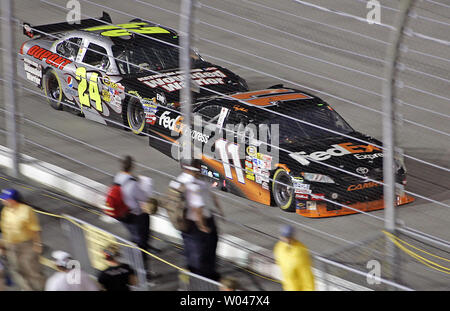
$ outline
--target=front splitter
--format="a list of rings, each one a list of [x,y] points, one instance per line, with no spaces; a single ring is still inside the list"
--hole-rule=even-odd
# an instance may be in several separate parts
[[[326,203],[321,203],[317,202],[315,209],[301,209],[297,208],[296,213],[305,217],[312,218],[319,218],[341,216],[352,214],[356,214],[362,212],[368,212],[383,209],[385,208],[383,199],[373,201],[365,202],[359,202],[351,204],[343,204],[350,208],[345,207],[335,210],[327,210]],[[413,202],[415,200],[412,196],[404,195],[402,196],[397,196],[397,206],[399,206]]]

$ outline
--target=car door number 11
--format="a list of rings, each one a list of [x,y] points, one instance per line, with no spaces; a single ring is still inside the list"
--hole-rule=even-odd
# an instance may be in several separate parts
[[[219,151],[222,161],[226,178],[233,179],[231,167],[230,162],[229,155],[231,155],[231,159],[236,172],[237,180],[241,183],[245,184],[244,176],[241,164],[239,157],[239,146],[236,144],[228,142],[224,140],[218,140],[215,142],[215,146]]]
[[[100,95],[97,80],[98,82],[98,73],[92,72],[88,83],[87,77],[86,68],[82,67],[78,67],[76,71],[76,78],[79,82],[78,88],[78,92],[81,108],[84,106],[91,107],[91,98],[95,103],[95,108],[100,112],[102,112],[102,104]],[[86,90],[88,90],[89,94],[85,94]]]

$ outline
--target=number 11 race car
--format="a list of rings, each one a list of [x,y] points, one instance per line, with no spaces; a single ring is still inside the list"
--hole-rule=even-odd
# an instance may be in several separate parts
[[[268,89],[213,97],[197,102],[193,108],[193,122],[189,134],[193,146],[197,146],[203,164],[201,173],[217,183],[222,189],[264,204],[277,206],[283,210],[314,218],[335,216],[383,209],[383,155],[380,141],[355,131],[333,108],[319,98],[305,92],[281,86],[275,86]],[[183,116],[174,107],[160,107],[155,115],[156,120],[148,129],[150,146],[178,160],[183,147],[181,135],[184,131]],[[396,183],[406,184],[406,170],[402,162],[396,161]],[[397,205],[413,202],[413,198],[406,195],[398,195]]]
[[[183,85],[183,73],[179,71],[179,38],[177,33],[165,27],[140,20],[134,20],[124,24],[113,25],[110,16],[104,12],[102,18],[81,20],[79,24],[60,23],[38,26],[34,26],[24,23],[23,28],[24,34],[32,39],[22,44],[18,59],[18,74],[43,90],[52,108],[69,110],[101,123],[114,123],[125,126],[138,134],[143,132],[147,123],[151,123],[157,108],[157,104],[168,102],[175,103],[179,102],[180,91]],[[248,90],[245,80],[226,69],[206,61],[194,51],[191,55],[193,67],[190,75],[199,87],[199,92],[194,93],[194,98],[214,94],[223,94]]]

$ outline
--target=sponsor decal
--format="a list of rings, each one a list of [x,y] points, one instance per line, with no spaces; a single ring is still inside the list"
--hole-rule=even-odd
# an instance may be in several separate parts
[[[134,33],[145,34],[170,34],[170,31],[163,28],[157,26],[153,26],[145,22],[134,22],[136,23],[131,23],[112,25],[105,25],[92,27],[84,29],[87,31],[103,31],[100,33],[102,36],[113,37],[129,36]]]
[[[155,104],[154,103],[156,99],[155,98],[151,101],[145,100],[142,101],[145,115],[146,123],[152,125],[154,125],[156,122],[156,118],[157,120],[156,114],[158,110],[158,106]]]
[[[269,182],[270,178],[270,172],[266,170],[262,170],[261,173],[262,177],[262,181],[265,182]]]
[[[304,200],[308,200],[309,196],[308,194],[302,194],[296,193],[295,196],[296,199]]]
[[[347,189],[347,191],[363,190],[364,189],[376,187],[381,186],[383,185],[373,182],[366,182],[368,183],[363,183],[354,185],[350,185]]]
[[[310,186],[309,184],[305,184],[300,182],[297,182],[293,180],[293,186],[295,190],[295,193],[311,193],[309,192],[300,192],[303,191],[310,191]]]
[[[326,197],[325,196],[324,194],[311,194],[311,200],[322,200]]]
[[[261,185],[263,189],[268,190],[269,190],[269,183],[267,181],[263,181]]]
[[[40,78],[34,75],[29,73],[30,72],[26,72],[26,78],[30,81],[31,81],[36,84],[40,84],[41,80]]]
[[[182,116],[177,116],[176,118],[172,118],[168,115],[172,112],[168,111],[165,111],[159,118],[159,125],[172,131],[182,134],[183,126],[182,122],[183,118]],[[193,140],[198,140],[198,141],[203,143],[207,143],[209,139],[209,136],[202,133],[196,130],[187,129],[191,132],[189,134]]]
[[[26,74],[26,78],[34,83],[39,84],[40,84],[42,76],[42,66],[37,63],[25,58],[24,59],[24,69]]]
[[[207,176],[208,174],[208,169],[203,167],[201,169],[201,174]]]
[[[104,101],[109,103],[111,101],[111,97],[109,92],[107,91],[109,90],[103,89],[102,92],[102,98]]]
[[[247,173],[246,176],[246,178],[252,181],[255,181],[255,175],[253,174]]]
[[[61,56],[46,49],[42,48],[38,45],[35,45],[32,47],[27,51],[27,55],[31,56],[38,60],[42,61],[46,60],[46,63],[54,67],[62,70],[65,66],[71,63],[72,63],[72,61]]]
[[[248,112],[248,109],[238,105],[234,105],[233,108],[236,112],[237,111]]]
[[[376,153],[374,154],[357,154],[353,155],[358,159],[361,160],[365,160],[367,159],[372,160],[381,157],[383,157],[383,153]]]
[[[73,80],[71,76],[68,76],[67,79],[67,84],[69,88],[73,88]]]
[[[306,208],[305,203],[301,202],[297,202],[297,209],[305,209]]]
[[[228,113],[229,109],[228,109],[224,107],[222,107],[217,124],[220,127],[222,127],[225,119]]]
[[[324,161],[329,159],[333,156],[342,156],[350,154],[354,154],[357,159],[363,159],[370,158],[368,159],[376,158],[378,154],[365,155],[361,155],[361,153],[370,153],[374,151],[382,151],[379,148],[372,145],[355,145],[352,143],[343,143],[331,145],[331,148],[325,151],[318,151],[308,154],[306,152],[302,151],[290,154],[290,156],[299,162],[303,165],[309,165],[310,162],[307,160],[310,159],[316,161]]]
[[[138,80],[146,85],[151,88],[155,88],[160,87],[169,92],[177,91],[182,89],[184,84],[183,82],[184,78],[182,71],[176,71],[167,73],[154,75],[146,77],[138,78]],[[196,82],[199,86],[225,84],[224,80],[227,76],[221,71],[215,67],[212,67],[204,69],[195,69],[191,71],[190,75],[192,80]]]
[[[295,188],[294,193],[299,194],[311,194],[312,192],[312,190],[302,189],[296,189]]]
[[[172,131],[176,132],[181,133],[182,123],[183,117],[178,115],[175,119],[170,117],[169,114],[172,112],[168,111],[166,111],[160,116],[159,121],[159,125]]]
[[[369,171],[369,169],[365,167],[358,167],[356,170],[357,173],[363,175],[367,174]]]
[[[248,146],[246,149],[247,154],[252,157],[256,157],[257,155],[257,147],[255,146]]]

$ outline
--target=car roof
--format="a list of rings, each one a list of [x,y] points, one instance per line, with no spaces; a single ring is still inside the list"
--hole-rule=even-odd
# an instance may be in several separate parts
[[[239,93],[228,96],[235,99],[240,102],[244,101],[251,106],[264,107],[268,107],[276,105],[281,101],[284,102],[296,100],[302,100],[313,99],[313,96],[297,90],[288,88],[272,88],[268,89]]]
[[[140,21],[132,21],[128,23],[109,25],[104,25],[86,28],[81,30],[84,34],[95,34],[106,38],[110,38],[114,43],[119,44],[134,43],[136,42],[143,43],[148,40],[150,41],[153,39],[160,40],[172,43],[178,43],[178,35],[175,31],[165,27],[148,22]]]
[[[311,107],[317,105],[321,106],[323,105],[330,106],[318,97],[306,92],[290,88],[277,87],[260,90],[236,93],[234,94],[208,97],[201,100],[194,104],[195,110],[198,110],[206,106],[213,105],[219,105],[236,111],[240,110],[246,113],[252,113],[265,114],[266,109],[273,111],[281,111],[301,108],[302,107]]]

